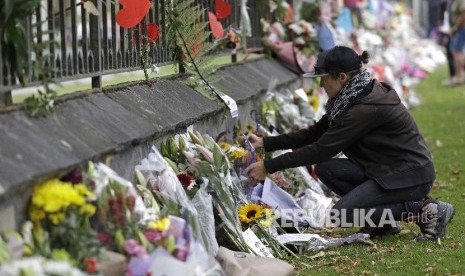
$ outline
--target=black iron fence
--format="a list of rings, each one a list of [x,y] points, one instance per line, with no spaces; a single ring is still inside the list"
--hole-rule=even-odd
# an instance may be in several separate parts
[[[28,43],[28,58],[31,64],[26,75],[26,86],[35,86],[40,84],[40,78],[32,69],[33,65],[37,58],[33,50],[33,44],[47,45],[40,54],[47,58],[47,66],[52,69],[50,78],[56,82],[92,77],[92,88],[101,87],[101,75],[137,70],[141,68],[139,39],[133,43],[133,37],[138,35],[139,26],[131,29],[121,28],[116,22],[116,15],[121,8],[117,0],[91,0],[97,9],[99,15],[91,14],[84,6],[85,0],[42,0],[35,13],[27,18],[26,27]],[[167,0],[150,0],[152,6],[146,17],[140,24],[140,29],[144,30],[146,22],[156,23],[160,30],[160,39],[150,45],[150,63],[160,65],[172,62],[171,55],[167,50],[165,12]],[[11,104],[11,90],[22,87],[12,69],[12,57],[4,55],[0,44],[0,106]],[[257,0],[247,1],[247,11],[251,20],[252,36],[247,38],[247,48],[261,48],[260,39],[261,35],[260,18],[264,16],[258,7]],[[231,15],[221,22],[225,29],[230,26],[239,29],[241,18],[241,0],[224,0],[232,6]],[[196,0],[197,3],[207,10],[214,11],[215,7],[215,0]]]

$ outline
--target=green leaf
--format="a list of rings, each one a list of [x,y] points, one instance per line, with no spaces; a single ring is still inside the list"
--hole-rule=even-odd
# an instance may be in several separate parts
[[[223,155],[221,150],[219,146],[215,143],[213,147],[213,159],[215,168],[218,169],[220,168],[223,160]]]

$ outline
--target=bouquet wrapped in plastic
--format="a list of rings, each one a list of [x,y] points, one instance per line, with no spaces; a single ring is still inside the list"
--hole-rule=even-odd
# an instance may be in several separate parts
[[[174,215],[179,215],[186,218],[193,229],[195,235],[210,254],[215,255],[218,247],[215,237],[213,212],[212,208],[211,196],[206,193],[204,188],[197,188],[191,200],[186,193],[189,185],[183,185],[182,181],[191,182],[195,180],[185,180],[191,177],[190,173],[184,163],[180,165],[186,170],[179,171],[177,163],[166,157],[164,158],[154,146],[148,157],[142,160],[140,165],[136,165],[136,170],[139,184],[137,186],[138,190],[144,194],[144,201],[149,203],[153,196],[157,197],[169,214]],[[173,137],[167,143],[176,143],[171,146],[172,152],[177,152],[179,148]],[[166,153],[171,150],[162,148]],[[174,173],[176,169],[178,174]]]

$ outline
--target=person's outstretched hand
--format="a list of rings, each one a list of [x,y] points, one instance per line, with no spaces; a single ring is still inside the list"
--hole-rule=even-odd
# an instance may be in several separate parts
[[[247,140],[248,139],[254,148],[262,148],[263,146],[263,137],[260,137],[252,133],[248,136]]]
[[[248,166],[245,171],[248,175],[250,180],[255,183],[262,182],[265,180],[267,173],[267,171],[264,165],[263,161],[258,161]]]

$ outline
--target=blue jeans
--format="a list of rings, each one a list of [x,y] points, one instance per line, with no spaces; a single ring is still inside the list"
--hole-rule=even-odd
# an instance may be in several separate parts
[[[332,213],[337,215],[331,217],[337,220],[330,219],[335,223],[344,221],[350,223],[358,222],[363,223],[359,218],[354,217],[362,213],[365,214],[372,214],[368,217],[379,227],[382,226],[382,222],[392,218],[396,221],[401,221],[419,215],[423,204],[422,199],[430,192],[433,183],[425,184],[402,189],[397,189],[387,190],[381,187],[376,181],[366,178],[364,172],[359,166],[349,159],[335,158],[316,165],[315,172],[321,181],[329,188],[342,198],[333,206]],[[352,225],[355,226],[368,226],[367,225]],[[390,210],[390,214],[385,212]],[[342,217],[345,212],[345,218]]]

